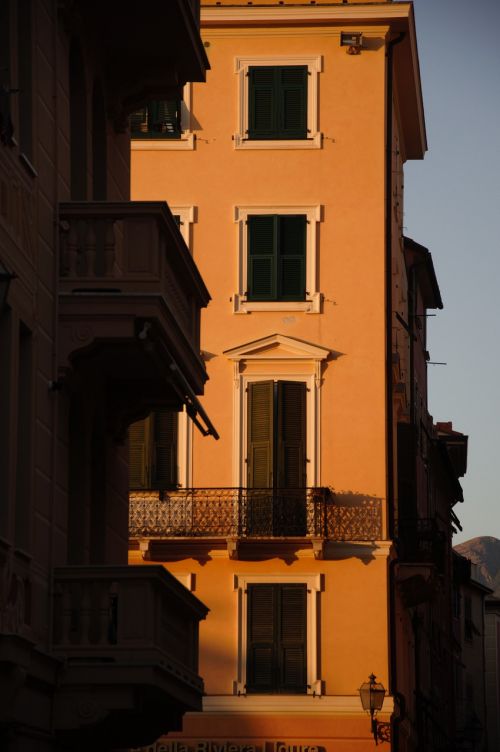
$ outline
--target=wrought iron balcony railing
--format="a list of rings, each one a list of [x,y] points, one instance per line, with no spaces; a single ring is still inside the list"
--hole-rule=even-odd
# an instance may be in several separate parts
[[[382,509],[380,499],[360,497],[343,504],[327,487],[293,489],[205,488],[181,489],[170,491],[134,491],[130,493],[129,517],[129,530],[131,537],[227,537],[252,538],[275,537],[319,537],[333,540],[372,541],[382,539]]]

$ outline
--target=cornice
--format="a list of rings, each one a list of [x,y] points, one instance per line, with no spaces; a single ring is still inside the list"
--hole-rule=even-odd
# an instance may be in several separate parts
[[[320,23],[379,22],[408,20],[411,10],[411,3],[383,3],[379,4],[347,4],[327,6],[320,5],[308,6],[225,6],[201,7],[201,21],[202,27],[212,25],[243,22],[262,23],[294,23],[298,22],[313,23]]]

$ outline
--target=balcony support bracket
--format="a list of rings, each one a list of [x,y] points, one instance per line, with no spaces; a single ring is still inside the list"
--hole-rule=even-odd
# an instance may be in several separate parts
[[[151,561],[151,555],[150,544],[151,542],[149,538],[141,538],[139,541],[139,547],[141,554],[143,560],[147,561]]]
[[[239,560],[239,539],[234,537],[226,539],[228,555],[230,560]]]
[[[325,538],[311,538],[311,542],[313,551],[314,558],[317,560],[321,560],[324,558],[324,554]]]

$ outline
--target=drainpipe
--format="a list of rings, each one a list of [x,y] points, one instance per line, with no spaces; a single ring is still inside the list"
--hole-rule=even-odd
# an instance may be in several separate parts
[[[387,429],[386,449],[387,453],[387,498],[389,533],[390,540],[394,538],[394,481],[393,477],[394,467],[393,455],[394,447],[393,435],[392,354],[392,151],[393,129],[392,125],[393,107],[393,48],[406,37],[403,32],[388,42],[386,48],[386,131],[385,200],[385,252],[386,274],[386,395]],[[395,598],[394,588],[395,584],[394,570],[397,558],[389,564],[389,592],[390,688],[393,697],[400,696],[397,692],[396,639]],[[392,720],[392,752],[399,752],[399,725],[403,718],[401,714]]]

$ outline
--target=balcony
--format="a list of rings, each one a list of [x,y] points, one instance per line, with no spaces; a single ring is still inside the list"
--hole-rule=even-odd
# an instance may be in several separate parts
[[[246,542],[295,538],[315,540],[352,541],[373,541],[382,539],[382,521],[380,500],[364,499],[344,504],[326,487],[294,489],[203,488],[179,489],[172,491],[131,491],[129,503],[129,533],[131,538],[156,540],[203,539],[218,539]]]
[[[150,408],[162,405],[179,410],[187,393],[198,394],[202,392],[206,374],[199,352],[199,331],[200,309],[208,303],[209,295],[167,204],[163,202],[70,202],[59,206],[60,245],[59,294],[60,357],[60,375],[67,378],[80,362],[85,361],[85,369],[100,378],[119,383],[150,397]],[[170,384],[170,403],[166,395],[165,384]],[[134,396],[129,393],[123,401],[130,403]],[[140,407],[146,412],[148,404]]]
[[[138,108],[148,99],[168,99],[181,97],[184,83],[194,81],[204,81],[209,64],[199,32],[200,20],[200,0],[170,0],[166,3],[154,0],[148,4],[148,14],[141,13],[134,4],[128,4],[114,0],[108,0],[104,3],[97,0],[60,0],[59,9],[68,30],[77,27],[90,38],[92,48],[100,48],[105,88],[110,94],[110,111],[117,130],[125,130],[127,125],[127,114]]]
[[[161,566],[69,566],[55,569],[53,621],[53,653],[63,661],[56,703],[55,725],[60,739],[73,749],[95,742],[111,748],[147,745],[161,734],[179,727],[181,716],[185,711],[200,710],[204,684],[198,675],[198,622],[206,616],[207,609]]]

